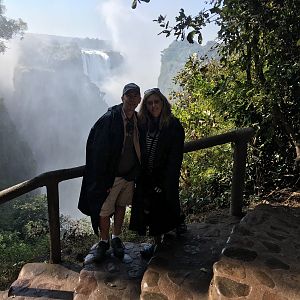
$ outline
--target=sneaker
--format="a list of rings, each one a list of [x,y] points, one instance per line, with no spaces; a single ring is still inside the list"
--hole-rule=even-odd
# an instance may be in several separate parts
[[[111,240],[111,248],[112,246],[114,256],[118,258],[123,259],[124,255],[124,251],[125,247],[123,243],[119,237],[116,237]]]
[[[106,252],[109,248],[110,247],[109,242],[100,241],[96,246],[95,248],[94,257],[94,261],[98,263],[103,261],[106,255]]]

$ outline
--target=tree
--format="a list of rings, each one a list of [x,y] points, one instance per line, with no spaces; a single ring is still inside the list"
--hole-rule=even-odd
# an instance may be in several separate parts
[[[20,34],[22,38],[23,37],[24,31],[27,30],[27,24],[23,21],[20,19],[16,20],[12,19],[10,19],[4,16],[6,10],[4,5],[2,5],[2,0],[0,0],[0,53],[6,52],[5,51],[7,47],[6,42],[11,39],[15,36]]]
[[[181,170],[180,193],[183,209],[188,215],[196,213],[203,208],[222,207],[229,204],[229,200],[231,181],[232,157],[232,151],[230,143],[223,145],[185,154]],[[235,127],[232,121],[223,113],[221,113],[219,108],[213,100],[215,85],[215,80],[206,80],[206,76],[202,68],[204,62],[195,54],[189,58],[184,67],[177,75],[175,79],[176,84],[180,86],[182,91],[174,92],[172,94],[176,101],[172,108],[175,116],[179,118],[185,130],[185,135],[187,140],[198,139],[204,137],[216,135],[230,130]],[[213,60],[205,67],[206,73],[219,74],[218,62]]]
[[[219,71],[206,73],[206,68],[201,67],[204,80],[215,82],[211,100],[221,112],[226,113],[236,126],[252,126],[257,130],[252,146],[252,154],[256,162],[252,161],[253,171],[259,179],[261,185],[275,186],[281,184],[291,186],[299,182],[299,171],[295,166],[295,162],[300,161],[300,44],[299,38],[300,26],[300,0],[294,0],[246,0],[242,1],[228,0],[212,0],[208,9],[200,11],[195,17],[185,15],[182,8],[173,25],[163,16],[159,16],[156,20],[163,29],[161,33],[169,37],[172,33],[177,38],[186,39],[193,44],[195,38],[202,42],[201,30],[207,23],[214,22],[221,27],[218,33],[218,41],[220,57]]]

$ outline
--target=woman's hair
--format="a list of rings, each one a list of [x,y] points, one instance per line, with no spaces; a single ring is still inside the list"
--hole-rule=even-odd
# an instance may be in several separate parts
[[[142,124],[148,124],[151,120],[151,115],[147,108],[146,103],[147,105],[147,100],[151,95],[155,94],[159,96],[162,102],[162,110],[160,115],[159,126],[160,130],[163,126],[168,126],[170,120],[172,115],[171,110],[171,105],[168,101],[166,97],[160,92],[159,88],[154,88],[144,91],[144,95],[138,115],[139,119]]]

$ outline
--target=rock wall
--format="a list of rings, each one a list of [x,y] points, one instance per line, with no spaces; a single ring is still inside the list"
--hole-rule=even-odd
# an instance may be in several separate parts
[[[186,41],[173,41],[168,48],[162,51],[161,62],[161,67],[160,74],[158,80],[158,87],[162,90],[164,94],[168,95],[173,89],[177,90],[178,88],[173,81],[173,79],[176,75],[184,66],[189,56],[195,53],[200,57],[208,56],[207,58],[217,57],[217,53],[214,47],[217,43],[210,41],[204,46],[197,44],[190,44]]]

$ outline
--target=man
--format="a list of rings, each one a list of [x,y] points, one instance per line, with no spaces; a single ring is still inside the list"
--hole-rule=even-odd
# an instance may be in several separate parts
[[[115,256],[122,259],[124,255],[124,245],[119,237],[124,219],[126,205],[131,204],[134,188],[134,182],[140,167],[140,150],[138,136],[137,120],[135,110],[141,100],[140,89],[135,83],[129,83],[124,86],[122,96],[122,103],[112,107],[97,121],[91,130],[87,141],[86,152],[86,166],[83,178],[78,207],[83,213],[91,217],[92,225],[95,233],[99,235],[98,229],[100,229],[100,240],[96,247],[95,260],[101,262],[105,256],[106,251],[112,246],[113,252]],[[112,237],[109,242],[110,218],[113,214],[114,218],[114,225],[112,229]]]

